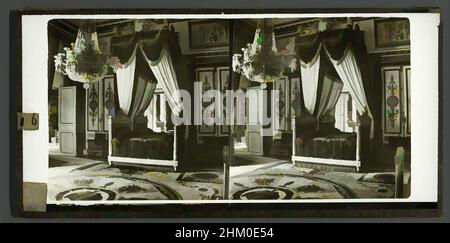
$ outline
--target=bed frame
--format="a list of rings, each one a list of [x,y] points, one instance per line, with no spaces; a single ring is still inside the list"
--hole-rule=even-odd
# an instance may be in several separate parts
[[[355,167],[358,172],[361,166],[360,155],[360,146],[361,142],[360,133],[360,126],[359,119],[355,124],[356,132],[357,136],[356,143],[356,155],[355,160],[351,160],[331,159],[313,157],[297,156],[296,153],[296,123],[295,115],[292,116],[292,134],[293,132],[292,141],[292,161],[295,165],[296,162],[320,164],[340,166],[351,167]]]
[[[109,119],[108,144],[108,162],[110,165],[114,162],[134,164],[154,165],[161,166],[170,166],[174,168],[175,172],[178,165],[178,164],[176,152],[177,150],[177,135],[176,137],[177,131],[176,127],[174,124],[173,137],[174,135],[173,144],[173,159],[171,160],[150,159],[136,158],[129,157],[113,156],[112,153],[112,118],[110,115],[108,119]]]

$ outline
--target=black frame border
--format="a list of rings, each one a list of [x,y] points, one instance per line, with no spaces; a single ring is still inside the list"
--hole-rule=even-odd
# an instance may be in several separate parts
[[[323,13],[439,13],[439,8],[426,8],[422,7],[401,9],[397,8],[338,8],[330,9],[324,8],[306,9],[174,9],[66,9],[62,10],[36,9],[25,9],[10,12],[10,95],[10,131],[16,131],[10,133],[10,205],[12,217],[43,218],[155,218],[159,217],[172,218],[184,217],[189,218],[269,218],[273,217],[282,218],[293,218],[304,217],[308,218],[319,217],[341,218],[380,217],[390,218],[405,217],[417,217],[421,218],[440,217],[442,213],[443,188],[442,183],[443,168],[442,153],[442,76],[442,14],[439,29],[439,112],[438,165],[438,202],[434,203],[388,202],[364,203],[240,203],[200,204],[196,205],[182,204],[157,204],[141,206],[133,205],[64,206],[47,205],[47,212],[24,212],[22,206],[23,180],[22,131],[16,128],[17,118],[16,113],[22,110],[22,71],[21,17],[25,15],[57,14],[62,15],[85,14],[194,14],[266,14],[276,13],[280,14]]]

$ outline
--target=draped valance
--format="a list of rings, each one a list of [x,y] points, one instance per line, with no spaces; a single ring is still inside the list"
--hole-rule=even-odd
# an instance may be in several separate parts
[[[113,37],[111,40],[111,51],[113,55],[118,57],[121,63],[126,63],[130,59],[133,54],[136,47],[140,46],[145,53],[145,55],[149,60],[154,61],[160,58],[160,56],[164,47],[167,47],[170,51],[173,58],[180,54],[180,48],[178,42],[178,38],[175,32],[171,31],[167,29],[164,29],[157,31],[139,32],[129,35]]]
[[[324,31],[314,35],[296,37],[296,53],[300,60],[303,95],[305,106],[309,113],[319,119],[333,109],[343,85],[347,86],[354,101],[355,100],[357,111],[361,115],[367,111],[370,117],[369,105],[366,98],[364,87],[365,70],[361,68],[366,61],[367,51],[364,42],[364,36],[362,31],[350,29],[341,29],[337,30]]]
[[[181,102],[176,92],[179,88],[178,76],[180,77],[174,62],[180,54],[180,50],[176,33],[165,28],[158,31],[142,32],[138,32],[131,35],[115,37],[111,38],[111,53],[119,58],[120,62],[124,65],[123,68],[119,68],[116,73],[118,91],[119,105],[125,115],[132,118],[142,114],[147,108],[151,101],[157,83],[159,83],[167,97],[169,105],[174,113],[177,114],[182,110]]]
[[[367,63],[367,51],[364,40],[364,32],[357,29],[346,28],[348,29],[330,30],[324,31],[314,35],[296,37],[296,53],[301,65],[301,79],[303,91],[303,96],[305,107],[310,114],[316,117],[319,125],[321,117],[326,115],[332,111],[340,94],[342,87],[345,86],[355,104],[357,113],[361,116],[366,113],[371,120],[371,139],[374,134],[374,119],[370,107],[374,105],[373,100],[367,99],[369,92],[364,86],[371,87],[371,79],[368,74]],[[337,78],[325,78],[332,73],[337,74]]]
[[[319,49],[324,48],[327,50],[333,60],[341,60],[349,47],[356,58],[358,63],[362,63],[366,62],[367,51],[364,40],[364,33],[363,31],[348,29],[337,29],[339,30],[322,31],[315,35],[301,36],[296,37],[296,52],[301,61],[305,63],[309,63],[317,58],[320,53]]]
[[[301,83],[304,97],[305,107],[310,114],[316,117],[319,122],[322,117],[328,114],[332,111],[343,87],[343,83],[331,62],[329,61],[325,51],[321,50],[315,59],[315,62],[310,64],[301,63]]]

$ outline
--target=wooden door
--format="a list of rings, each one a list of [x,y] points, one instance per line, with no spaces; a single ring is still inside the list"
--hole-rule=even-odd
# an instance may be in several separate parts
[[[410,70],[410,66],[394,66],[390,67],[385,67],[382,69],[383,77],[383,125],[384,137],[406,137],[410,136]]]
[[[394,67],[386,67],[382,69],[383,77],[383,116],[384,114],[383,124],[384,136],[401,136],[402,131],[402,127],[401,94],[402,87],[401,76],[401,66],[396,66]]]
[[[76,86],[71,86],[69,87],[61,87],[59,90],[59,124],[60,152],[70,154],[76,156],[76,93]]]
[[[247,107],[248,112],[247,127],[248,136],[247,145],[248,151],[253,154],[259,155],[263,155],[263,137],[262,130],[263,126],[262,121],[263,101],[262,103],[263,94],[262,90],[258,87],[254,88],[249,88],[247,91],[248,96],[247,101]]]

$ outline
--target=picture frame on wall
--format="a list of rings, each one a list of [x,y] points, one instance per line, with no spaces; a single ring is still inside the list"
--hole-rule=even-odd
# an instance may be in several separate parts
[[[114,77],[112,76],[108,76],[103,79],[103,96],[104,102],[103,100],[104,106],[104,120],[103,118],[104,124],[104,130],[107,131],[109,130],[109,115],[113,116],[114,115],[115,103],[115,96],[114,81]]]
[[[300,25],[299,24],[298,30],[299,36],[304,36],[311,35],[315,34],[319,32],[319,21],[312,21],[310,22],[304,23]]]
[[[406,18],[386,18],[388,19],[375,20],[375,43],[376,47],[381,48],[409,45],[410,45],[410,33],[409,20]]]
[[[87,111],[87,130],[90,131],[99,131],[100,129],[100,118],[101,110],[102,106],[100,98],[101,92],[100,88],[100,84],[101,83],[97,82],[93,84],[92,84],[88,90],[86,91],[87,93],[86,97]]]
[[[213,21],[210,20],[206,21],[190,21],[188,24],[190,49],[199,49],[217,47],[225,47],[229,45],[229,26],[228,21],[219,21],[215,20]]]
[[[288,82],[289,78],[286,76],[282,76],[275,81],[273,86],[273,90],[278,90],[279,92],[278,110],[279,114],[278,121],[274,121],[275,123],[275,131],[283,131],[287,130],[287,118],[289,114],[289,104],[288,95],[289,91]],[[275,103],[275,100],[272,101]]]
[[[276,42],[277,52],[281,55],[288,56],[295,55],[295,40],[296,36],[294,35],[289,35],[291,36],[286,36],[282,38],[277,39]]]
[[[196,71],[196,76],[198,81],[202,83],[202,93],[203,93],[209,90],[214,89],[216,88],[215,81],[215,72],[214,68],[198,68]],[[215,127],[214,125],[210,126],[206,125],[200,125],[199,128],[199,134],[203,136],[214,136],[216,132]],[[210,105],[213,102],[207,102],[203,101],[202,105],[203,109]]]
[[[104,37],[99,39],[99,46],[101,50],[102,53],[106,55],[111,55],[110,48],[111,50],[110,42],[111,44],[111,37]]]
[[[300,78],[296,77],[297,78],[291,78],[290,89],[290,98],[291,110],[291,114],[297,116],[295,117],[299,117],[301,114],[301,85]]]
[[[220,92],[222,93],[223,97],[225,97],[228,87],[230,79],[229,76],[229,68],[227,67],[218,67],[217,69],[217,73],[218,87],[220,87]],[[226,99],[224,98],[222,102],[222,108],[221,106],[222,113],[222,117],[221,117],[223,125],[220,125],[220,135],[228,135],[229,131],[229,127],[226,123],[227,114],[226,113]]]
[[[382,69],[383,77],[383,96],[384,102],[383,109],[384,120],[383,122],[384,136],[401,136],[401,114],[402,116],[401,99],[402,99],[400,89],[401,91],[401,71],[400,67],[391,67]]]

